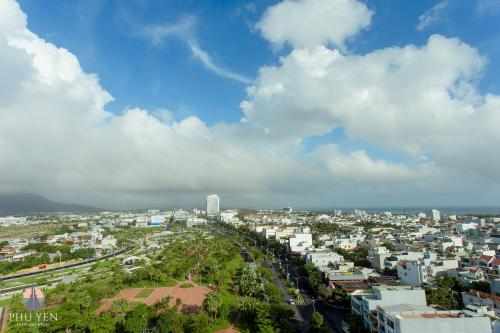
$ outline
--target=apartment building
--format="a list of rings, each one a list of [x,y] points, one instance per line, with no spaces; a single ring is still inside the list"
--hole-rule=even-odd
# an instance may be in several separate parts
[[[490,320],[487,316],[466,310],[462,311],[438,311],[433,308],[424,305],[402,304],[389,306],[377,306],[377,330],[372,330],[372,332],[383,333],[420,333],[424,332],[455,333],[492,333]]]
[[[364,327],[371,332],[378,332],[377,309],[378,306],[388,306],[402,304],[410,304],[418,306],[427,306],[425,292],[423,289],[405,286],[378,286],[380,287],[375,287],[370,290],[364,290],[356,291],[351,294],[351,305],[352,313],[362,317]]]

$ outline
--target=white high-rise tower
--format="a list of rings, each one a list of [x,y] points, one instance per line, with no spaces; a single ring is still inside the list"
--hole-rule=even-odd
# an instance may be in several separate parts
[[[215,194],[211,194],[206,197],[206,211],[208,216],[218,216],[219,214],[219,196]]]
[[[434,222],[439,222],[441,219],[441,215],[439,210],[433,209],[432,208],[431,215],[432,213],[432,218]]]

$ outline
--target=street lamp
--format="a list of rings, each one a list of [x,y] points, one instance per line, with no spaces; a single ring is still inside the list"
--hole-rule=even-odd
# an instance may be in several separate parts
[[[318,300],[322,300],[320,299],[314,299],[313,297],[312,301],[313,307],[313,312],[317,312],[315,310],[315,301]]]

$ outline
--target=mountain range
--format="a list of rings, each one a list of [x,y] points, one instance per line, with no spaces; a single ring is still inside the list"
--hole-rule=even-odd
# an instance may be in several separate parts
[[[102,209],[88,206],[73,204],[63,203],[50,200],[40,195],[28,193],[11,193],[9,194],[0,194],[0,214],[13,214],[36,213],[65,212],[84,212],[101,211]]]

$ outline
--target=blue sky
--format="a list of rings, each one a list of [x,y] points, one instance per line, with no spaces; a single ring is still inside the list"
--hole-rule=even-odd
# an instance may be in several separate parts
[[[184,16],[196,17],[195,34],[202,48],[211,55],[218,65],[236,72],[252,80],[256,78],[260,66],[275,64],[279,56],[287,53],[288,49],[274,51],[253,27],[266,9],[278,1],[175,1],[57,0],[51,1],[21,0],[21,7],[29,16],[28,27],[45,39],[69,50],[77,56],[84,70],[98,74],[104,87],[115,97],[115,101],[107,105],[107,110],[120,113],[126,106],[140,106],[148,109],[167,108],[173,112],[178,120],[194,113],[209,124],[238,121],[242,116],[239,105],[246,95],[245,84],[214,74],[193,57],[189,49],[183,41],[175,37],[167,39],[157,46],[140,37],[134,36],[131,21],[138,25],[163,23],[174,24]],[[490,8],[481,11],[475,1],[461,0],[450,1],[434,23],[422,31],[417,30],[418,17],[438,3],[434,0],[410,1],[375,0],[365,2],[375,13],[371,27],[348,44],[349,51],[355,53],[366,53],[381,48],[411,44],[421,45],[425,43],[430,34],[438,33],[451,37],[456,37],[478,48],[481,54],[488,58],[489,64],[479,87],[485,92],[500,93],[500,87],[497,79],[500,74],[500,3],[492,1]]]
[[[194,206],[208,193],[219,193],[228,206],[245,207],[295,206],[302,207],[457,205],[496,205],[500,196],[500,155],[491,153],[500,147],[500,0],[423,0],[419,1],[373,0],[192,1],[112,0],[0,0],[0,133],[0,155],[10,162],[0,166],[0,189],[39,193],[53,199],[111,207],[160,206],[168,201],[171,206]],[[24,131],[16,131],[18,124],[23,124]]]

